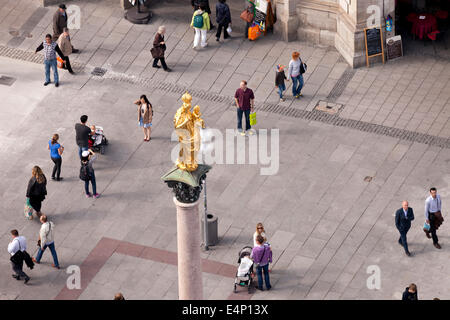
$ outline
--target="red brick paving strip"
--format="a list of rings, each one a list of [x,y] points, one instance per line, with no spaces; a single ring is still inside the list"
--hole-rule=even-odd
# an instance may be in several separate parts
[[[106,262],[114,253],[118,253],[173,265],[177,265],[177,253],[146,246],[131,243],[114,239],[103,237],[97,244],[80,266],[81,272],[81,289],[74,289],[70,290],[65,286],[54,299],[56,300],[76,300],[84,291],[95,276],[102,268]],[[202,271],[230,278],[235,278],[237,265],[235,266],[205,259],[202,259]],[[227,298],[231,300],[246,300],[251,298],[252,294],[247,294],[247,288],[238,288],[238,294],[233,293]],[[230,292],[234,284],[230,281]]]

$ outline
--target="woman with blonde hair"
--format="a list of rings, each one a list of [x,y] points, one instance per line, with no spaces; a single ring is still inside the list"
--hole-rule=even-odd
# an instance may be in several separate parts
[[[54,180],[59,181],[63,179],[60,175],[61,170],[62,158],[61,156],[65,148],[58,143],[59,137],[59,135],[55,133],[52,137],[52,138],[48,143],[48,150],[50,150],[50,155],[51,159],[54,163],[54,165],[51,178]]]
[[[42,216],[41,212],[41,208],[42,202],[47,194],[46,185],[47,181],[45,176],[42,170],[39,166],[34,166],[32,170],[32,176],[29,181],[26,195],[27,199],[27,204],[35,210],[38,217]]]
[[[300,58],[300,53],[296,51],[292,53],[292,58],[289,64],[288,75],[288,79],[292,77],[293,83],[292,88],[293,96],[296,98],[300,98],[298,97],[302,96],[301,91],[304,84],[301,68],[302,62]]]
[[[257,246],[257,243],[256,239],[258,235],[261,235],[264,239],[264,243],[268,242],[267,241],[267,237],[266,236],[264,227],[262,223],[258,223],[256,226],[256,230],[253,236],[254,246],[254,247]]]

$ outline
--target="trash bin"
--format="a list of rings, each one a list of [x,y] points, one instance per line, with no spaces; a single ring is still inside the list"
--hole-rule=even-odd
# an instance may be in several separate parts
[[[217,244],[218,242],[218,217],[208,212],[207,216],[208,240],[207,242],[208,246],[213,246]],[[202,218],[201,224],[202,238],[204,239],[205,235],[204,230],[204,224],[205,226],[204,219],[204,215]]]

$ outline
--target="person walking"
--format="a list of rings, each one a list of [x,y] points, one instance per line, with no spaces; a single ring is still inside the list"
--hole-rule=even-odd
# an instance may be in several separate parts
[[[53,41],[57,41],[60,36],[64,31],[64,28],[67,28],[67,22],[68,18],[66,10],[67,8],[65,4],[60,4],[56,12],[54,13],[53,18]],[[78,53],[79,51],[78,49],[74,49],[72,45],[72,52],[70,53]]]
[[[441,212],[442,203],[440,195],[437,194],[437,189],[433,187],[430,190],[430,195],[425,201],[425,216],[426,222],[430,227],[429,231],[425,231],[427,238],[432,238],[433,244],[437,249],[441,249],[436,232],[439,227],[443,222],[443,218]]]
[[[205,10],[204,6],[200,6],[200,8],[193,13],[191,24],[195,31],[193,46],[194,49],[198,48],[199,43],[202,48],[207,47],[206,35],[207,37],[207,32],[210,28],[210,19],[208,14]]]
[[[38,217],[41,217],[41,210],[42,202],[47,194],[46,186],[47,182],[46,178],[44,174],[39,166],[34,166],[32,170],[32,176],[29,181],[26,194],[27,200],[27,204],[35,210]]]
[[[76,142],[79,148],[79,154],[80,160],[82,157],[82,152],[87,151],[89,146],[89,140],[91,132],[91,130],[87,124],[88,116],[83,114],[80,118],[80,123],[75,124],[76,138]]]
[[[280,98],[281,103],[282,102],[286,100],[283,97],[283,93],[286,89],[285,82],[283,82],[287,79],[284,72],[284,66],[280,64],[278,65],[277,66],[277,70],[275,80],[275,87],[279,88],[278,89],[278,93]]]
[[[199,9],[201,7],[203,7],[206,12],[207,12],[210,17],[211,15],[211,11],[209,3],[209,0],[191,0],[191,4],[194,10],[195,11]],[[210,29],[214,29],[215,27],[211,21],[210,28]]]
[[[288,73],[288,78],[292,78],[293,82],[292,89],[293,96],[298,99],[301,95],[302,97],[301,91],[303,87],[304,83],[303,77],[301,73],[301,68],[302,62],[300,58],[300,53],[298,52],[293,52],[292,54],[292,58],[289,64]]]
[[[271,289],[270,279],[268,269],[269,263],[273,262],[272,261],[272,252],[269,245],[264,243],[264,237],[259,234],[256,238],[256,243],[257,245],[253,248],[251,253],[251,257],[256,265],[256,270],[258,281],[258,289],[263,291],[263,279],[262,274],[264,271],[264,281],[266,285],[267,290]]]
[[[250,112],[254,112],[254,94],[252,90],[247,87],[247,83],[244,79],[240,83],[240,88],[237,89],[234,96],[237,109],[237,128],[241,135],[245,136],[245,131],[242,130],[242,115],[245,115],[246,128],[246,132],[250,135],[254,134],[254,132],[251,128],[250,123]]]
[[[221,33],[223,28],[224,39],[226,39],[230,37],[230,36],[227,29],[230,24],[231,26],[231,15],[230,10],[228,4],[226,4],[226,0],[219,0],[219,1],[216,5],[216,21],[218,25],[218,27],[216,35],[216,41],[220,40]]]
[[[144,141],[150,141],[151,139],[150,134],[151,136],[151,130],[153,113],[153,109],[151,104],[148,100],[146,96],[147,95],[141,95],[140,99],[134,102],[138,107],[138,120],[139,126],[143,128],[144,134]]]
[[[411,222],[414,218],[413,209],[409,207],[408,201],[402,201],[402,208],[398,209],[395,214],[395,223],[396,227],[400,233],[400,237],[398,241],[400,245],[402,245],[404,249],[407,256],[412,256],[408,249],[407,238],[407,233],[411,226]]]
[[[8,245],[8,251],[11,256],[10,260],[14,273],[12,277],[18,280],[24,279],[24,283],[27,284],[30,278],[23,270],[24,254],[26,251],[27,246],[26,242],[26,238],[22,236],[19,236],[19,232],[15,229],[11,231],[12,241]]]
[[[95,160],[97,159],[97,155],[90,149],[87,151],[83,151],[81,161],[80,175],[80,179],[85,182],[85,192],[87,198],[91,198],[92,194],[89,191],[89,181],[91,182],[93,191],[93,198],[97,198],[101,195],[97,193],[96,188],[96,183],[95,172],[92,165]]]
[[[62,158],[61,156],[63,153],[64,149],[65,148],[58,143],[59,137],[59,135],[55,133],[52,138],[48,143],[48,150],[50,150],[50,155],[51,159],[54,163],[54,165],[51,178],[53,180],[60,181],[64,179],[60,176],[62,162]]]
[[[155,35],[154,42],[153,40],[152,57],[154,58],[153,65],[151,65],[155,68],[160,68],[160,66],[158,66],[158,60],[161,61],[161,64],[164,70],[165,71],[170,72],[171,70],[167,65],[165,61],[164,54],[165,54],[166,46],[164,39],[164,35],[166,30],[164,26],[159,26],[157,33]]]
[[[405,291],[404,291],[402,296],[402,300],[411,301],[418,300],[417,286],[413,283],[412,283],[407,287],[406,287]]]
[[[54,242],[54,228],[55,226],[53,222],[49,221],[46,215],[41,215],[40,220],[42,225],[41,226],[39,234],[38,246],[39,246],[38,252],[36,258],[32,258],[34,263],[38,264],[40,263],[42,256],[47,247],[50,249],[53,259],[54,264],[51,266],[57,269],[61,269],[60,268]]]
[[[69,58],[69,56],[72,52],[72,47],[68,28],[64,27],[63,32],[59,37],[57,41],[58,45],[62,52],[65,57],[64,65],[63,69],[64,68],[68,70],[70,74],[74,75],[75,74],[72,69]]]
[[[65,60],[65,57],[56,42],[52,41],[52,38],[50,34],[46,34],[45,41],[38,46],[35,51],[35,55],[38,51],[44,50],[45,79],[44,87],[50,83],[50,68],[54,69],[53,70],[54,76],[55,87],[59,87],[59,78],[58,74],[57,65],[56,52],[62,60]]]

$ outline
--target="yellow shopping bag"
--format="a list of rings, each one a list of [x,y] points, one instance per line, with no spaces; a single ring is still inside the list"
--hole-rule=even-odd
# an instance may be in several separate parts
[[[257,124],[256,113],[257,112],[252,112],[249,117],[250,119],[250,125],[253,126]]]

